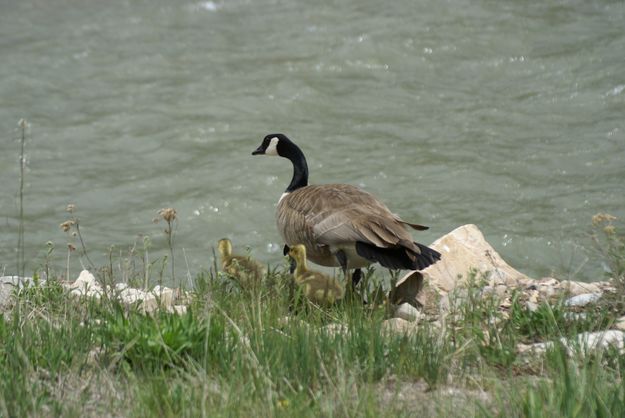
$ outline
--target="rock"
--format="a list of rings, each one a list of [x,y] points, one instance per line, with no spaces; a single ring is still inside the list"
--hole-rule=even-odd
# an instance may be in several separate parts
[[[151,313],[156,311],[161,308],[173,313],[182,313],[186,312],[185,303],[189,303],[190,299],[188,293],[165,287],[156,286],[150,291],[130,287],[124,283],[118,283],[113,286],[108,286],[104,288],[98,283],[93,275],[88,270],[83,270],[75,282],[63,285],[69,290],[71,295],[93,297],[98,299],[106,292],[112,298],[116,298],[122,303],[127,306],[134,305],[140,305],[141,310],[145,313]]]
[[[9,285],[21,289],[26,286],[32,286],[45,283],[45,279],[41,279],[37,282],[31,277],[9,276],[0,276],[0,286]]]
[[[408,303],[403,303],[396,309],[394,314],[395,318],[399,318],[403,319],[407,321],[417,321],[421,318],[423,314],[415,307]]]
[[[185,305],[174,305],[168,307],[168,312],[180,315],[182,315],[186,314],[187,310],[188,307]]]
[[[490,272],[489,281],[489,286],[505,285],[511,287],[518,287],[522,284],[526,284],[532,281],[529,277],[519,272],[507,264],[486,240],[481,232],[475,225],[470,224],[459,227],[435,241],[431,246],[442,254],[441,260],[421,272],[428,282],[442,291],[449,292],[458,285],[466,284],[468,272],[473,269],[479,274]]]
[[[425,305],[426,301],[426,295],[423,291],[424,286],[423,275],[418,271],[409,271],[408,273],[398,280],[395,286],[395,289],[389,292],[389,300],[394,304],[408,303],[415,307],[421,307]]]
[[[102,287],[97,282],[94,276],[87,270],[82,270],[78,278],[72,283],[68,285],[71,294],[75,296],[88,296],[98,298],[102,295],[103,291]]]
[[[322,327],[322,330],[326,331],[330,336],[334,336],[338,334],[347,334],[349,330],[348,326],[344,324],[338,323],[332,323]]]
[[[555,294],[556,290],[560,283],[558,280],[550,277],[547,277],[534,281],[533,285],[543,298],[548,300],[550,298]]]
[[[569,321],[582,321],[587,319],[587,313],[583,312],[565,312],[564,315],[564,319],[565,319]]]
[[[601,288],[597,285],[593,283],[587,283],[583,282],[573,281],[566,280],[559,283],[559,284],[555,289],[562,292],[567,292],[573,296],[590,293],[602,293]]]
[[[578,353],[583,355],[587,355],[591,351],[608,348],[612,347],[618,349],[621,354],[625,352],[625,332],[618,330],[606,330],[608,331],[588,332],[578,334],[572,341],[565,338],[559,340],[566,350],[568,355],[572,356]],[[548,341],[529,345],[521,344],[517,344],[517,351],[521,354],[543,354],[548,350],[554,347],[554,341]]]
[[[391,333],[412,333],[417,331],[417,326],[415,322],[408,321],[404,319],[395,317],[388,319],[382,322],[381,329],[386,332]]]
[[[574,296],[566,300],[564,303],[566,306],[577,307],[582,307],[594,302],[600,299],[603,293],[586,293]]]
[[[0,283],[0,312],[3,312],[7,310],[12,306],[13,302],[14,286],[9,284]]]
[[[539,307],[539,306],[537,303],[529,301],[528,300],[525,304],[525,307],[528,311],[533,312],[537,311]]]
[[[174,289],[163,287],[158,285],[154,287],[151,293],[159,300],[161,305],[169,307],[169,306],[173,306],[175,297],[175,293]]]
[[[124,283],[116,283],[115,286],[115,290],[116,290],[120,292],[128,288],[129,287],[128,284]]]
[[[619,330],[625,330],[625,316],[623,316],[616,320],[614,327],[618,329]]]
[[[0,276],[0,313],[8,310],[13,306],[15,290],[19,290],[25,287],[30,287],[45,284],[46,280],[43,278],[36,280],[31,277],[9,276]]]

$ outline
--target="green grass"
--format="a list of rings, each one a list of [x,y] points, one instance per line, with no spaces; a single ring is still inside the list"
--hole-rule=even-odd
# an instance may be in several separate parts
[[[423,416],[546,417],[625,417],[625,357],[613,349],[584,354],[582,349],[572,355],[557,342],[545,355],[521,355],[517,345],[571,338],[581,332],[607,329],[625,313],[622,280],[618,274],[614,282],[619,291],[605,295],[596,303],[583,309],[566,307],[563,298],[528,309],[519,290],[514,293],[506,310],[494,295],[484,295],[474,274],[469,287],[451,296],[449,316],[422,321],[414,333],[396,334],[385,331],[384,322],[392,310],[383,304],[362,305],[360,296],[325,309],[310,305],[300,297],[284,267],[273,268],[261,290],[245,291],[223,275],[206,272],[194,278],[195,288],[187,311],[183,316],[160,312],[146,315],[105,296],[100,300],[71,298],[55,280],[18,292],[14,308],[0,315],[0,417],[80,416],[177,417],[251,416],[274,417],[310,416],[373,417]],[[625,258],[621,237],[608,227],[609,257]],[[378,300],[380,279],[371,268],[364,283],[371,284],[367,300]],[[126,275],[130,280],[143,284],[149,270]],[[620,273],[621,260],[611,260],[612,271]],[[114,282],[112,267],[102,277]]]
[[[529,359],[517,356],[516,343],[540,340],[552,340],[586,330],[599,329],[610,321],[609,310],[595,312],[591,318],[577,323],[566,319],[563,304],[542,305],[532,313],[515,300],[507,318],[498,310],[498,301],[472,293],[458,306],[457,319],[441,325],[425,323],[414,334],[389,334],[382,329],[387,309],[347,303],[325,310],[301,306],[291,313],[285,274],[276,271],[270,285],[259,293],[242,292],[228,284],[204,275],[195,279],[200,285],[185,316],[161,312],[148,316],[107,299],[99,301],[69,299],[55,281],[20,292],[14,309],[0,317],[0,416],[307,416],[537,416],[623,416],[625,412],[625,387],[621,378],[625,361],[617,352],[606,351],[587,358],[567,358],[564,349],[557,346],[543,357]],[[327,328],[330,323],[343,323],[344,332],[335,332]]]

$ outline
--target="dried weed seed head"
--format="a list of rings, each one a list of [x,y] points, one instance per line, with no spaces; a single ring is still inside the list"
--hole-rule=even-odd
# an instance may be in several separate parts
[[[73,244],[69,243],[66,245],[68,246],[68,250],[71,252],[75,251],[76,249],[76,248]]]
[[[62,232],[68,232],[75,223],[73,220],[68,220],[60,224],[60,228],[64,231]]]
[[[169,223],[173,222],[176,218],[176,210],[173,208],[161,208],[158,213],[165,221]]]
[[[603,223],[610,223],[618,218],[610,214],[604,213],[596,213],[592,218],[592,226],[596,226]]]
[[[76,207],[75,204],[68,204],[66,208],[66,211],[70,213],[73,213]]]

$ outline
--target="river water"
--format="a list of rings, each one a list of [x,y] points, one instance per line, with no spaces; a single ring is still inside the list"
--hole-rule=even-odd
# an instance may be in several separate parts
[[[96,264],[105,264],[110,247],[117,256],[148,235],[153,259],[167,253],[164,225],[151,223],[159,208],[174,207],[179,215],[175,239],[177,269],[193,274],[211,265],[211,249],[220,237],[229,236],[242,253],[247,247],[257,258],[273,264],[281,262],[281,243],[274,224],[274,206],[290,179],[291,167],[287,160],[250,156],[267,133],[284,132],[300,145],[308,157],[312,183],[343,182],[364,186],[405,219],[432,227],[414,237],[426,244],[461,224],[476,223],[503,257],[526,274],[599,279],[603,273],[589,237],[591,215],[602,211],[625,217],[625,3],[621,1],[431,0],[385,2],[364,0],[306,2],[293,0],[163,1],[111,1],[25,0],[0,2],[0,262],[1,273],[12,274],[16,271],[19,171],[19,118],[29,120],[24,198],[27,271],[42,265],[48,240],[55,244],[51,262],[63,271],[68,239],[58,226],[67,218],[66,204],[75,203],[85,244]],[[72,272],[80,269],[74,258]]]

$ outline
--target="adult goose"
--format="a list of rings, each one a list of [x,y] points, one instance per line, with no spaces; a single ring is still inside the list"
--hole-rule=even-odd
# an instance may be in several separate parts
[[[406,227],[425,231],[428,227],[403,221],[370,193],[352,185],[338,184],[308,185],[308,166],[304,155],[299,147],[283,134],[269,134],[251,155],[266,155],[279,156],[289,159],[293,166],[293,175],[290,183],[280,198],[277,209],[277,227],[287,246],[305,245],[307,258],[316,264],[333,267],[340,266],[347,277],[347,269],[357,269],[353,279],[355,285],[361,274],[359,269],[375,262],[390,269],[402,269],[421,270],[438,261],[442,254],[413,240]]]

